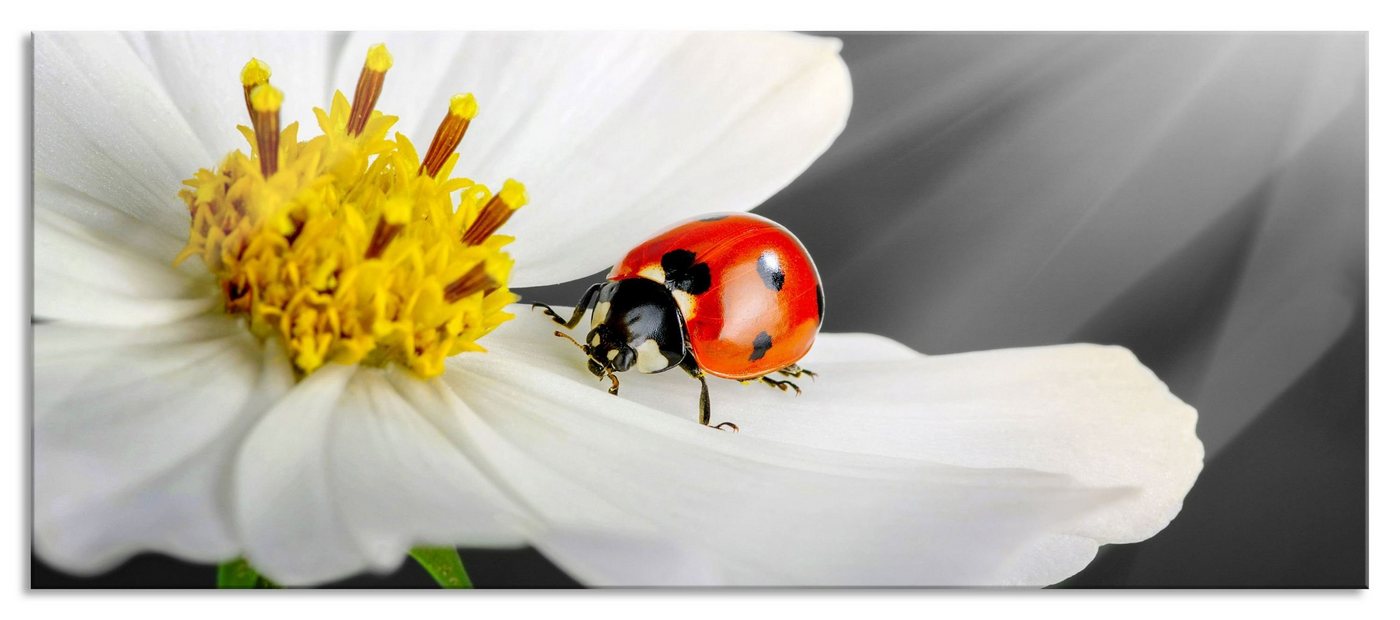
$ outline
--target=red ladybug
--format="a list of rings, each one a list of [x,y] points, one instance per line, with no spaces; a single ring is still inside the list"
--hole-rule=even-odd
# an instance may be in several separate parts
[[[772,372],[789,377],[814,374],[795,365],[811,348],[823,319],[824,301],[819,275],[808,252],[790,231],[770,220],[747,212],[704,216],[678,224],[635,247],[613,268],[607,280],[589,287],[567,321],[544,304],[533,304],[567,329],[576,326],[586,310],[592,309],[592,326],[583,344],[576,343],[588,356],[588,368],[596,377],[611,379],[610,393],[617,394],[619,383],[614,373],[636,368],[644,373],[658,373],[678,366],[701,382],[699,422],[709,426],[710,408],[706,374],[743,381],[758,380],[770,386],[801,393],[796,383],[766,376]],[[573,340],[561,331],[555,335]]]

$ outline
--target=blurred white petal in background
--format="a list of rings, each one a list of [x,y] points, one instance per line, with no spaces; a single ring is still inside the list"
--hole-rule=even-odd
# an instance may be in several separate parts
[[[1335,343],[1363,303],[1365,37],[1353,34],[949,34],[845,37],[856,97],[849,127],[824,158],[759,212],[791,224],[815,255],[829,293],[830,329],[878,331],[928,353],[1085,341],[1127,345],[1201,413],[1199,432],[1209,455],[1219,450]],[[822,221],[800,215],[819,210]]]

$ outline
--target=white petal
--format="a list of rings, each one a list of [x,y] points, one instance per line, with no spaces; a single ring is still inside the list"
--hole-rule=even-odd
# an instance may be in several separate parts
[[[867,361],[847,362],[816,358],[819,380],[802,379],[803,395],[795,396],[755,384],[710,380],[715,422],[737,422],[745,439],[763,439],[842,452],[979,468],[1023,468],[1069,475],[1090,488],[1127,487],[1139,491],[1112,509],[1093,514],[1032,541],[1001,574],[1002,583],[1053,583],[1077,571],[1092,557],[1097,544],[1138,541],[1156,533],[1176,515],[1202,464],[1202,448],[1194,433],[1195,411],[1176,398],[1125,349],[1078,345],[914,358],[882,338],[858,335],[823,335],[833,346],[818,345],[818,350],[842,350]],[[552,342],[553,325],[521,308],[522,317],[500,328],[486,343],[496,360],[515,358],[599,390],[600,383],[584,370],[578,352],[565,342]],[[676,372],[649,376],[623,375],[622,396],[685,420],[694,420],[698,387],[693,379]]]
[[[452,411],[451,395],[406,372],[392,368],[384,372],[363,368],[349,386],[336,415],[331,450],[333,468],[332,480],[347,525],[379,569],[397,567],[412,544],[490,546],[521,545],[524,541],[510,515],[509,501],[428,421]]]
[[[703,212],[749,210],[785,186],[827,148],[844,126],[851,104],[850,80],[835,40],[784,33],[478,33],[444,35],[408,34],[355,34],[345,46],[335,81],[342,89],[352,89],[369,45],[386,40],[396,59],[378,108],[403,119],[401,129],[421,146],[429,141],[452,93],[472,91],[482,107],[461,147],[456,173],[495,186],[510,176],[526,183],[532,202],[502,229],[518,239],[509,249],[518,262],[514,285],[531,286],[570,280],[606,267],[620,257],[618,252],[677,220]]]
[[[1201,468],[1204,449],[1195,434],[1196,411],[1178,399],[1125,348],[1090,345],[1067,345],[929,357],[913,361],[848,364],[831,363],[819,369],[821,377],[796,397],[756,385],[742,386],[727,382],[712,392],[715,404],[753,435],[797,441],[833,449],[925,459],[971,467],[1018,467],[1067,474],[1091,486],[1130,486],[1143,491],[1130,503],[1087,522],[1076,532],[1106,543],[1136,542],[1156,534],[1175,516]]]
[[[162,85],[174,104],[211,156],[217,158],[234,149],[248,150],[247,143],[234,126],[249,124],[240,77],[242,67],[253,56],[267,63],[272,71],[271,83],[286,94],[281,119],[284,125],[299,121],[303,138],[319,134],[312,107],[326,107],[330,101],[330,68],[333,58],[338,57],[340,36],[326,32],[135,32],[123,34],[145,64]],[[200,167],[218,163],[215,159],[205,162],[189,162]]]
[[[869,361],[886,361],[911,360],[923,357],[920,353],[895,340],[882,336],[871,334],[823,334],[816,342],[811,350],[803,357],[801,364],[805,366],[819,367],[831,363],[847,363]]]
[[[36,175],[34,185],[35,219],[40,219],[51,214],[76,222],[81,222],[84,229],[104,232],[107,237],[120,240],[125,249],[168,262],[186,245],[187,236],[183,230],[178,237],[150,225],[122,209],[94,198],[58,180]]]
[[[443,379],[468,403],[484,425],[525,456],[533,468],[565,474],[571,482],[599,500],[645,525],[623,541],[613,539],[638,525],[594,539],[578,532],[590,517],[584,510],[550,510],[551,488],[530,470],[516,467],[504,478],[549,528],[563,529],[563,535],[542,534],[536,539],[544,553],[587,582],[605,585],[684,584],[675,567],[695,567],[695,581],[751,585],[976,584],[1003,583],[1007,561],[1026,545],[1125,498],[1122,489],[1089,489],[1065,477],[1022,470],[958,468],[910,460],[817,449],[717,431],[605,394],[506,354],[503,349],[490,355],[456,357]],[[635,565],[620,568],[611,563],[625,560]]]
[[[234,451],[251,421],[291,385],[291,373],[280,353],[265,354],[233,320],[203,320],[136,330],[48,324],[35,327],[34,530],[36,551],[48,562],[75,573],[103,571],[139,551],[156,550],[194,561],[215,562],[239,553],[229,514],[228,476]]]
[[[538,534],[532,539],[533,545],[545,555],[564,563],[576,579],[591,585],[674,587],[723,586],[727,584],[712,557],[700,549],[691,548],[657,537],[603,530],[552,529]]]
[[[1040,587],[1060,582],[1080,571],[1094,559],[1100,543],[1092,538],[1069,534],[1056,534],[1043,537],[1023,548],[1006,563],[1006,569],[1001,578],[1005,585]]]
[[[210,275],[188,275],[198,269],[179,270],[166,259],[154,258],[121,241],[114,240],[58,214],[40,210],[35,213],[35,316],[42,319],[71,321],[97,325],[130,326],[163,324],[203,313],[216,306],[218,296]]]
[[[421,543],[490,546],[522,543],[506,502],[463,455],[453,448],[424,417],[434,412],[417,410],[391,383],[383,370],[330,365],[308,376],[255,427],[240,452],[235,484],[239,527],[249,561],[274,580],[289,585],[318,583],[350,575],[365,569],[387,570],[400,564],[410,546]],[[426,402],[417,390],[431,389],[425,384],[406,388],[421,404]]]
[[[355,368],[335,365],[319,370],[303,380],[256,425],[238,453],[234,476],[235,519],[247,558],[275,580],[289,584],[332,579],[351,574],[366,565],[334,504],[334,493],[329,484],[327,449],[329,429],[339,397]]]
[[[214,155],[204,147],[165,89],[121,36],[115,33],[39,33],[35,35],[34,82],[34,177],[62,184],[148,224],[165,235],[182,239],[188,230],[188,214],[176,197],[181,182],[199,167],[215,163]],[[42,201],[35,203],[39,209],[47,208]]]

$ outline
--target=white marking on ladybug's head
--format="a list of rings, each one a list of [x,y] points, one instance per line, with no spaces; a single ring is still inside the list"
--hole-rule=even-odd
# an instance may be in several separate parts
[[[665,272],[659,262],[645,266],[637,272],[637,276],[654,281],[658,283],[665,284],[666,280]]]
[[[591,317],[591,327],[596,327],[606,319],[610,311],[610,302],[603,301],[595,304]]]
[[[681,290],[677,289],[672,291],[672,295],[682,315],[687,322],[693,319],[696,311],[696,300],[695,296]]]
[[[661,353],[658,342],[653,339],[647,339],[639,346],[635,348],[637,355],[637,360],[634,368],[643,373],[656,373],[667,369],[670,365],[670,361]]]
[[[589,345],[596,347],[601,344],[601,336],[597,332],[593,332],[589,339]]]
[[[608,351],[606,356],[609,361],[614,361],[617,357],[619,353],[619,349],[612,349]]]

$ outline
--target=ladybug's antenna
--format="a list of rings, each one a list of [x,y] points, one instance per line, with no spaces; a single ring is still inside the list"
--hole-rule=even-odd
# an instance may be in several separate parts
[[[600,380],[605,376],[611,381],[611,385],[608,390],[611,395],[617,395],[620,387],[620,381],[616,376],[612,368],[608,366],[599,365],[598,367],[602,369],[602,374],[597,376]],[[586,354],[591,355],[591,348],[578,342],[570,335],[561,331],[556,330],[554,333],[557,337],[564,338],[576,346]]]
[[[586,355],[591,353],[589,348],[578,342],[570,335],[561,331],[554,331],[555,336],[563,338],[567,340],[583,351]]]

